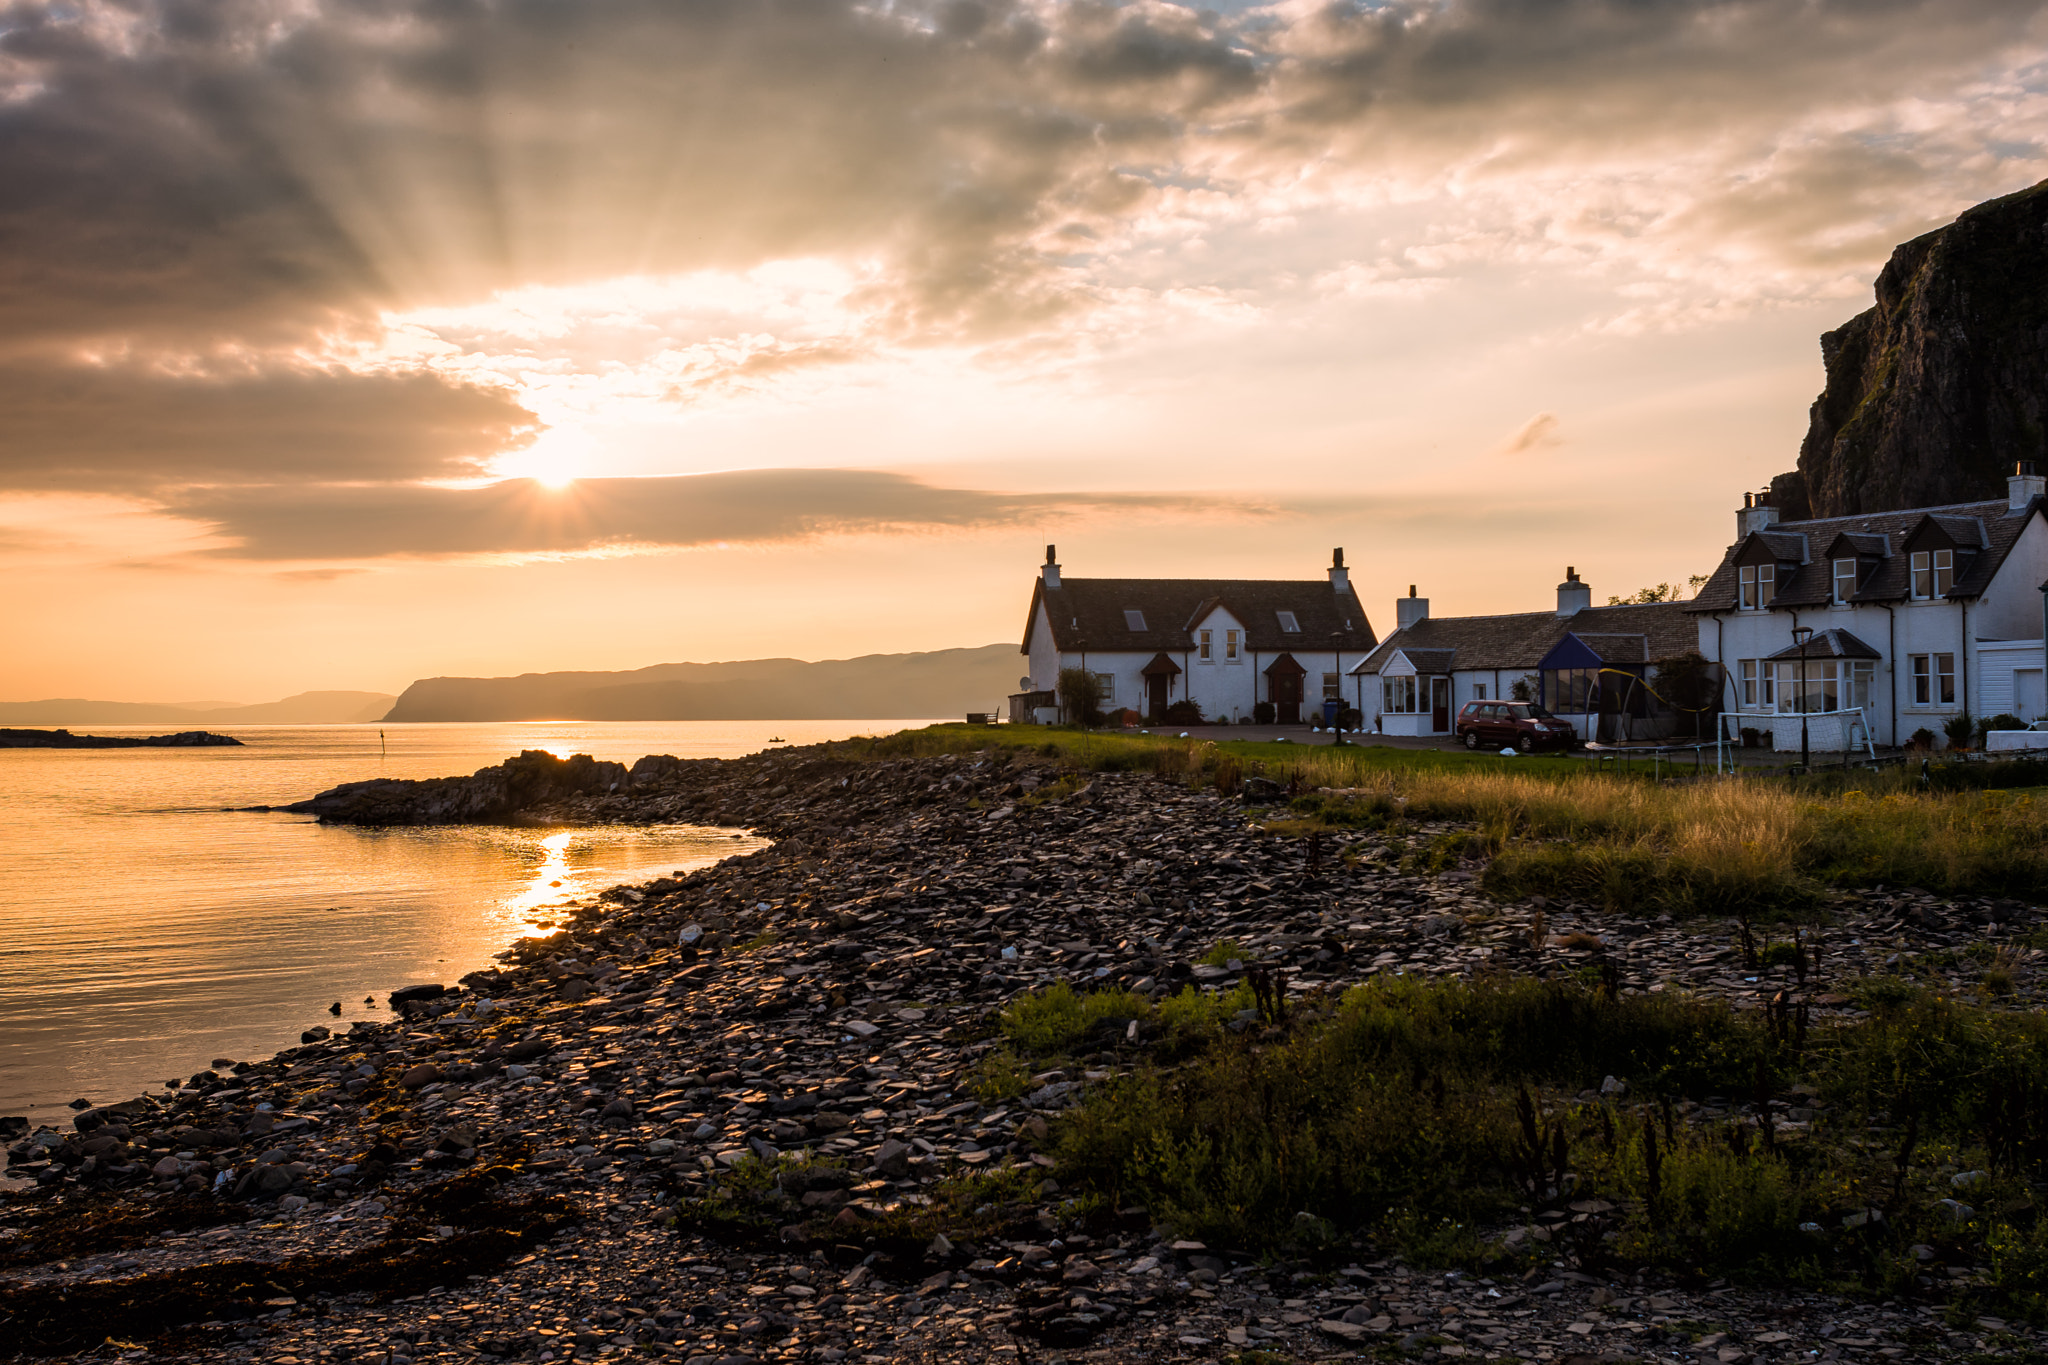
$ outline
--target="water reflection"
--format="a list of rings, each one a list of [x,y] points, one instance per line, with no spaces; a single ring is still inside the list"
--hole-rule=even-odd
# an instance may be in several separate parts
[[[505,903],[510,910],[529,916],[545,907],[561,906],[581,894],[567,856],[568,845],[577,837],[573,830],[546,835],[539,843],[544,859],[526,888]]]
[[[757,751],[771,734],[806,742],[894,726],[759,723],[571,724],[394,727],[386,754],[374,727],[285,727],[237,730],[248,748],[0,751],[0,823],[7,849],[0,885],[0,1111],[63,1124],[71,1098],[124,1099],[205,1067],[215,1057],[260,1058],[297,1042],[302,1029],[385,1017],[381,1002],[392,989],[421,981],[454,982],[524,935],[547,931],[573,903],[613,886],[686,871],[761,846],[763,841],[703,827],[344,829],[245,808],[295,800],[347,780],[470,772],[530,747],[628,762],[650,752],[704,757]]]

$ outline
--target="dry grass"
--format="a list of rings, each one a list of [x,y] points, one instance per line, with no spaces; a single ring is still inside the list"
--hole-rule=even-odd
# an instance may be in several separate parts
[[[1596,774],[1577,761],[1369,747],[1310,747],[1066,731],[980,729],[943,726],[872,742],[876,756],[1017,747],[1082,769],[1151,771],[1198,787],[1234,787],[1240,775],[1269,777],[1304,795],[1293,800],[1292,820],[1352,826],[1405,820],[1454,822],[1474,826],[1491,860],[1485,885],[1500,895],[1558,893],[1621,910],[1661,908],[1682,912],[1784,913],[1811,906],[1826,886],[1914,885],[1941,893],[2048,898],[2048,802],[2004,790],[1949,790],[1939,769],[1931,790],[1920,790],[1916,771],[1853,775],[1860,787],[1844,791],[1841,776],[1800,780],[1764,773],[1664,785],[1637,775]],[[1979,764],[1948,775],[1956,780],[1996,780],[1997,769]],[[1304,832],[1293,821],[1278,832]]]

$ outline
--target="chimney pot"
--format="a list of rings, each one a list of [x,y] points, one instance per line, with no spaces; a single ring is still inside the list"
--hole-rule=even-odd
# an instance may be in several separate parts
[[[2008,478],[2009,492],[2009,511],[2016,512],[2023,511],[2036,499],[2048,494],[2048,480],[2036,472],[2037,467],[2034,461],[2022,460],[2016,463],[2014,474]]]
[[[1763,493],[1745,493],[1744,507],[1737,512],[1737,541],[1777,523],[1779,519],[1779,510],[1772,506],[1767,491]]]
[[[1334,591],[1340,595],[1350,590],[1348,571],[1344,564],[1342,547],[1333,550],[1333,559],[1331,567],[1327,571],[1330,582]]]
[[[1041,569],[1041,577],[1044,587],[1052,590],[1061,587],[1060,566],[1056,561],[1056,546],[1049,544],[1046,547],[1046,560]]]
[[[1590,588],[1580,580],[1574,566],[1568,566],[1565,581],[1559,584],[1557,590],[1557,615],[1561,618],[1568,618],[1591,606]]]

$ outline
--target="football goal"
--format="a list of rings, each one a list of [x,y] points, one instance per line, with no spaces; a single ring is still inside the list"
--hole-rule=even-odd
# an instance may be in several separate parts
[[[1779,752],[1797,752],[1801,746],[1801,721],[1805,722],[1808,746],[1813,752],[1838,753],[1862,751],[1874,760],[1874,739],[1864,708],[1848,709],[1801,714],[1723,712],[1721,716],[1724,737],[1732,743],[1740,743],[1742,730],[1755,730],[1769,737],[1770,747]]]

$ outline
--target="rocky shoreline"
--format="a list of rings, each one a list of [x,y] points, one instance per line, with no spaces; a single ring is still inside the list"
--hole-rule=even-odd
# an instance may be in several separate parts
[[[152,747],[241,747],[243,742],[232,737],[203,731],[191,731],[144,737],[117,737],[73,734],[66,729],[45,730],[37,729],[0,728],[0,748],[106,749]]]
[[[1416,869],[1403,838],[1359,830],[1325,846],[1263,834],[1247,819],[1260,805],[1149,774],[1069,773],[1028,752],[879,760],[827,745],[724,760],[645,759],[631,767],[529,754],[466,779],[340,787],[299,807],[337,823],[685,821],[756,828],[773,847],[586,903],[566,928],[453,985],[396,992],[389,1021],[309,1029],[299,1049],[194,1075],[174,1091],[80,1111],[73,1133],[12,1131],[9,1172],[37,1183],[0,1206],[0,1356],[279,1362],[669,1358],[699,1365],[786,1362],[1458,1358],[1595,1361],[1965,1360],[2041,1349],[2041,1335],[2015,1322],[1953,1319],[1936,1293],[1877,1302],[1695,1282],[1558,1261],[1522,1280],[1424,1272],[1362,1248],[1308,1265],[1191,1243],[1138,1208],[1084,1208],[1061,1192],[1045,1138],[1065,1109],[1142,1056],[1119,1036],[1007,1100],[982,1103],[972,1085],[1002,1002],[1053,982],[1155,993],[1186,984],[1228,986],[1261,967],[1295,1000],[1379,975],[1578,974],[1597,951],[1631,991],[1688,990],[1751,1008],[1799,985],[1816,1013],[1855,1011],[1828,988],[1899,958],[1989,942],[2030,963],[2036,907],[1885,891],[1841,899],[1813,982],[1780,967],[1745,968],[1724,923],[1618,919],[1565,903],[1502,905],[1478,894],[1473,866]],[[700,1198],[737,1164],[807,1150],[824,1159],[766,1190],[767,1232],[706,1222]],[[944,1222],[934,1201],[963,1173],[1007,1173],[1006,1198]],[[1548,1209],[1513,1234],[1545,1241],[1602,1209]],[[1224,937],[1246,946],[1248,960],[1208,966],[1202,951]],[[2038,1003],[2029,970],[2009,1003]],[[1778,1104],[1788,1133],[1812,1116]],[[1945,1267],[1959,1286],[1982,1268]]]

